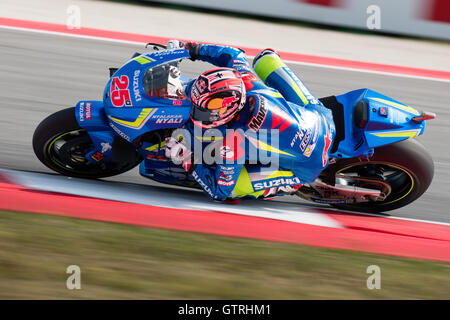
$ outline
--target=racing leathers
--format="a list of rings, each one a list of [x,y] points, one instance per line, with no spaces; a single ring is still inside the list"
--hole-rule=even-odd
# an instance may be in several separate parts
[[[197,59],[217,66],[236,69],[243,79],[247,93],[246,107],[230,122],[217,128],[206,130],[187,122],[184,133],[177,132],[177,139],[184,140],[185,149],[182,163],[184,168],[188,171],[209,197],[216,200],[234,199],[246,197],[256,198],[273,194],[283,190],[294,190],[301,184],[313,182],[327,165],[329,152],[335,135],[335,128],[331,111],[323,106],[308,90],[300,79],[286,66],[273,50],[265,50],[255,58],[252,70],[242,50],[224,46],[201,45],[197,53]],[[186,87],[186,93],[190,94],[192,82]]]

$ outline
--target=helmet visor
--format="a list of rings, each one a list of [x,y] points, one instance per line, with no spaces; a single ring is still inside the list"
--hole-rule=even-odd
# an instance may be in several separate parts
[[[203,123],[207,125],[211,124],[215,121],[219,120],[220,116],[218,112],[212,112],[211,110],[205,109],[200,106],[193,104],[193,106],[191,110],[191,118]]]

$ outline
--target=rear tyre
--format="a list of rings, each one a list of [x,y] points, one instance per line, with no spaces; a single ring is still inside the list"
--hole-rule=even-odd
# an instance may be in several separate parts
[[[332,204],[339,209],[377,213],[396,209],[405,206],[420,197],[428,188],[433,178],[434,172],[434,164],[432,158],[422,144],[415,140],[410,139],[386,146],[375,148],[374,154],[369,161],[361,161],[355,158],[337,161],[333,166],[337,173],[382,181],[390,185],[391,191],[384,201],[373,201],[361,203],[349,204]],[[367,183],[363,185],[358,186],[371,188]]]
[[[121,155],[119,162],[93,163],[85,159],[85,154],[89,151],[92,146],[92,141],[87,132],[79,126],[75,116],[75,108],[71,107],[57,112],[49,116],[40,123],[36,129],[33,136],[33,148],[36,155],[41,162],[49,168],[57,172],[67,176],[86,178],[102,178],[117,175],[131,169],[137,165],[141,160],[136,150],[126,147],[126,156]],[[120,147],[125,145],[118,136],[113,144],[113,152],[121,152]]]

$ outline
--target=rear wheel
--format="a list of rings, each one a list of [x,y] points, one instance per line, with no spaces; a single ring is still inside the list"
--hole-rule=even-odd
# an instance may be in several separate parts
[[[341,209],[362,211],[367,212],[380,212],[392,210],[402,207],[412,202],[421,196],[428,188],[433,178],[434,172],[434,165],[431,157],[423,146],[417,140],[407,140],[387,146],[376,148],[373,156],[367,161],[361,161],[355,158],[337,161],[330,169],[335,170],[336,176],[355,177],[354,184],[359,187],[375,189],[378,184],[389,185],[387,196],[384,200],[350,204],[333,204],[333,206]]]
[[[36,129],[33,138],[33,144],[34,152],[41,162],[49,168],[57,172],[67,176],[86,178],[100,178],[112,176],[128,171],[137,165],[141,160],[135,149],[130,152],[130,147],[126,148],[127,153],[125,157],[122,156],[120,162],[93,163],[86,160],[85,156],[92,146],[92,141],[87,132],[78,125],[75,116],[75,108],[71,107],[57,112],[51,115],[42,121]],[[118,140],[122,138],[117,137],[113,145],[113,150],[118,148],[126,143]]]

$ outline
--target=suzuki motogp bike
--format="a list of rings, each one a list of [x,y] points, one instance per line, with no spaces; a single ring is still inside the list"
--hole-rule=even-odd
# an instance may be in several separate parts
[[[197,183],[181,166],[177,166],[164,156],[165,139],[189,120],[191,105],[182,88],[190,79],[181,75],[178,66],[183,60],[191,58],[186,49],[167,49],[162,45],[152,44],[154,50],[143,54],[137,53],[120,68],[110,68],[110,77],[103,94],[103,101],[79,101],[76,106],[59,111],[45,118],[36,129],[33,138],[34,152],[41,162],[51,169],[66,176],[96,179],[120,174],[140,165],[139,170],[142,176],[160,182],[193,188],[201,188]],[[343,94],[320,99],[324,106],[332,111],[336,129],[336,135],[329,154],[329,164],[315,182],[305,184],[296,192],[301,198],[343,209],[377,213],[403,207],[420,197],[428,188],[433,178],[434,168],[432,159],[426,150],[414,137],[423,134],[426,120],[435,118],[434,113],[420,112],[400,102],[369,89],[360,89]]]

